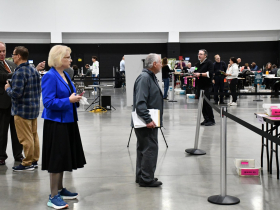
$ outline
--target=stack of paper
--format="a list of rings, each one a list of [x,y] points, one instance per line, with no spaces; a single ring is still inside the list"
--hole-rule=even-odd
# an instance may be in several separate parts
[[[134,111],[133,113],[132,111],[132,116],[134,127],[135,128],[141,128],[146,127],[146,123],[142,118],[137,115],[136,111]],[[155,122],[156,126],[156,127],[160,127],[160,110],[156,109],[148,109],[150,116],[151,114],[151,119]]]

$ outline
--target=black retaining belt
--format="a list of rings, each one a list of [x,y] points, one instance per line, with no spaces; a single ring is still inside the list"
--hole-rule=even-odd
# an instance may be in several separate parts
[[[280,145],[280,139],[274,136],[273,136],[266,132],[256,127],[233,115],[228,113],[229,112],[222,111],[222,114],[226,116],[232,120],[238,123],[252,131],[268,139],[278,145]],[[204,98],[209,105],[216,111],[219,113],[220,113],[220,108],[219,108],[208,100],[205,96]]]

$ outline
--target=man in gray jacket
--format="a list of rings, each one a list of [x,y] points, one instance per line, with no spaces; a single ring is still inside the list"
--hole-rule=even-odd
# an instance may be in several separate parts
[[[163,100],[163,95],[155,75],[161,70],[162,65],[160,56],[156,54],[149,54],[145,60],[145,68],[136,80],[134,86],[133,103],[133,107],[136,112],[146,123],[147,127],[141,128],[136,128],[135,131],[137,138],[137,153],[136,176],[136,183],[143,187],[157,187],[163,184],[159,181],[154,176],[156,168],[158,153],[158,130],[155,123],[151,118],[148,109],[156,109],[160,110],[160,123],[162,127]]]

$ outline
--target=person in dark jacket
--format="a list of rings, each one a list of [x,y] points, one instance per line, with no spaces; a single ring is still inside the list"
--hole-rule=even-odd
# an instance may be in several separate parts
[[[11,98],[7,94],[4,88],[6,83],[7,79],[11,79],[14,71],[17,66],[13,62],[5,60],[6,54],[6,47],[5,43],[0,42],[0,165],[6,165],[5,161],[8,157],[6,151],[8,140],[8,131],[10,126],[10,131],[12,146],[13,154],[15,161],[22,161],[23,157],[22,152],[22,146],[19,142],[16,131],[14,123],[14,116],[11,115]]]
[[[72,67],[74,71],[74,76],[78,76],[78,72],[79,70],[77,65],[73,65]]]
[[[87,77],[88,76],[92,77],[92,70],[90,69],[90,65],[88,64],[85,65],[86,72],[85,76]]]
[[[213,63],[214,67],[214,72],[213,76],[214,76],[213,80],[214,86],[214,93],[219,93],[217,92],[223,93],[224,91],[224,78],[225,78],[224,74],[226,73],[227,67],[224,61],[221,61],[220,55],[218,54],[217,54],[214,56],[215,62]],[[216,95],[214,96],[215,104],[221,104],[225,104],[223,100],[223,96],[221,94],[220,96]]]
[[[270,74],[274,74],[275,76],[276,77],[277,77],[277,73],[278,69],[276,64],[274,64],[272,65],[272,69],[270,73]]]
[[[66,72],[67,72],[72,82],[74,78],[74,70],[70,67],[66,69],[63,70]]]
[[[136,183],[143,187],[157,187],[163,184],[159,181],[154,177],[154,175],[156,168],[158,153],[158,129],[155,123],[151,118],[148,109],[156,109],[160,110],[160,123],[162,127],[163,100],[162,92],[157,80],[156,75],[160,70],[162,66],[160,56],[156,54],[149,54],[145,60],[145,68],[136,80],[134,85],[133,102],[133,108],[136,112],[138,116],[142,118],[145,122],[147,127],[141,128],[135,128],[135,132],[137,137],[137,152],[136,175]]]
[[[168,100],[167,97],[168,90],[169,86],[169,73],[174,71],[172,69],[171,71],[168,65],[168,60],[165,56],[165,58],[163,58],[162,67],[162,79],[164,83],[164,92],[163,99]]]
[[[258,71],[259,68],[258,67],[255,62],[252,62],[251,67],[251,69],[249,70],[254,71]]]
[[[8,131],[10,126],[10,131],[12,146],[13,154],[15,161],[21,162],[23,159],[22,150],[22,146],[19,142],[16,131],[14,123],[14,116],[11,115],[11,98],[7,94],[4,88],[6,83],[7,79],[11,79],[14,71],[17,65],[11,61],[5,60],[6,56],[6,44],[0,41],[0,165],[5,165],[5,161],[8,157],[6,151],[7,144],[8,138]],[[38,63],[36,69],[39,71],[45,69],[45,61]]]
[[[212,85],[213,71],[214,67],[212,61],[211,61],[206,57],[208,57],[208,53],[205,49],[201,49],[200,51],[199,49],[198,57],[199,61],[196,65],[197,69],[193,75],[198,78],[200,78],[196,80],[197,93],[199,94],[201,89],[205,91],[205,97],[207,97],[210,101],[210,96],[209,94],[212,90]],[[203,107],[202,112],[204,119],[204,120],[201,124],[201,125],[210,126],[215,125],[215,122],[212,108],[204,99],[203,103]]]

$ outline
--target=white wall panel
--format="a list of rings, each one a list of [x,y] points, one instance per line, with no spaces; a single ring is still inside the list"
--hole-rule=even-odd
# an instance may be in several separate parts
[[[50,33],[45,32],[47,33],[40,32],[42,33],[36,32],[37,33],[27,32],[0,32],[0,41],[7,43],[49,43],[51,42],[51,38]]]
[[[63,43],[166,43],[168,38],[168,34],[167,32],[165,33],[63,33],[62,37],[63,41]]]
[[[238,32],[234,31],[228,32],[181,32],[180,35],[180,42],[183,43],[189,43],[194,42],[198,43],[203,42],[237,42],[248,41],[246,42],[255,41],[275,41],[280,39],[280,30],[276,30],[272,31],[246,31]]]

